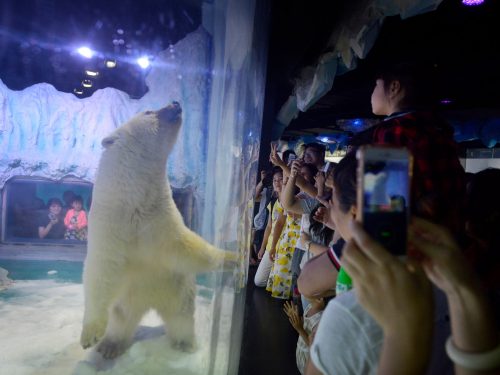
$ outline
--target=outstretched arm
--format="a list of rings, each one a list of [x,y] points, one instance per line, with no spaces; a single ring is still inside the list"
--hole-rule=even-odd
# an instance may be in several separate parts
[[[286,221],[286,214],[285,216],[283,212],[278,212],[278,216],[277,218],[274,226],[272,242],[271,247],[269,252],[269,256],[272,261],[274,261],[274,259],[276,251],[276,247],[281,236],[282,231]]]
[[[287,182],[284,186],[281,195],[281,202],[285,210],[297,214],[303,214],[304,212],[299,200],[295,196],[295,185],[297,180],[298,174],[298,170],[300,167],[300,162],[296,160],[292,163],[292,167],[290,176]]]

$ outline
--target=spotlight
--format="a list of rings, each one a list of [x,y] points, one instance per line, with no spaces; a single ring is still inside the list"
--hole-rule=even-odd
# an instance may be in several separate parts
[[[484,0],[462,0],[462,4],[466,6],[475,6],[480,5],[484,3]]]
[[[85,47],[81,47],[77,50],[80,55],[86,58],[92,58],[94,55],[94,50],[93,52],[90,48],[83,46]]]
[[[85,70],[85,72],[88,76],[93,77],[95,77],[99,75],[99,72],[97,71],[89,70]]]
[[[105,65],[106,67],[112,69],[110,68],[115,68],[117,64],[116,60],[108,59],[106,60],[105,61]]]
[[[76,88],[72,91],[77,95],[81,95],[83,94],[83,90],[82,89],[78,89]]]
[[[138,65],[143,69],[145,69],[149,67],[150,66],[150,62],[147,56],[144,56],[137,59],[137,61]]]
[[[91,80],[87,79],[86,79],[82,81],[82,86],[86,88],[89,88],[93,86],[91,85],[93,85]]]
[[[454,102],[450,99],[447,98],[443,99],[439,102],[442,104],[447,105],[452,103]]]
[[[333,144],[338,143],[336,139],[332,136],[319,136],[315,139],[323,143],[329,144]]]

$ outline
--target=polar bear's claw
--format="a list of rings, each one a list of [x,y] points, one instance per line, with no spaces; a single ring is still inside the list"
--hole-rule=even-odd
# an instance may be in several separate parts
[[[101,338],[104,334],[105,330],[105,326],[102,324],[94,323],[92,324],[88,324],[84,325],[81,335],[80,341],[82,348],[86,349],[93,346],[97,344],[97,343]]]
[[[194,342],[185,340],[175,340],[172,344],[173,348],[183,352],[192,353],[196,351],[196,346]]]
[[[117,357],[121,355],[125,352],[128,347],[127,343],[123,341],[112,341],[108,339],[103,339],[98,345],[96,349],[102,356],[103,358],[108,359],[112,359]]]

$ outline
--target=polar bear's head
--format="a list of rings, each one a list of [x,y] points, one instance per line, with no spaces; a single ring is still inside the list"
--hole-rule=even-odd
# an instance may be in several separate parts
[[[179,103],[173,101],[173,103],[157,111],[148,111],[140,113],[102,140],[102,144],[105,149],[101,158],[101,168],[105,165],[111,165],[114,169],[123,166],[130,170],[137,169],[148,169],[153,170],[159,168],[165,168],[166,161],[175,143],[182,121],[182,110]]]

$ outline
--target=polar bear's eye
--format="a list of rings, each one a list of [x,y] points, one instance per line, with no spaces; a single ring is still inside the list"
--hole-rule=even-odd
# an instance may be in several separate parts
[[[106,137],[108,138],[104,138],[101,143],[104,148],[108,148],[109,146],[113,145],[116,139],[116,137]]]

